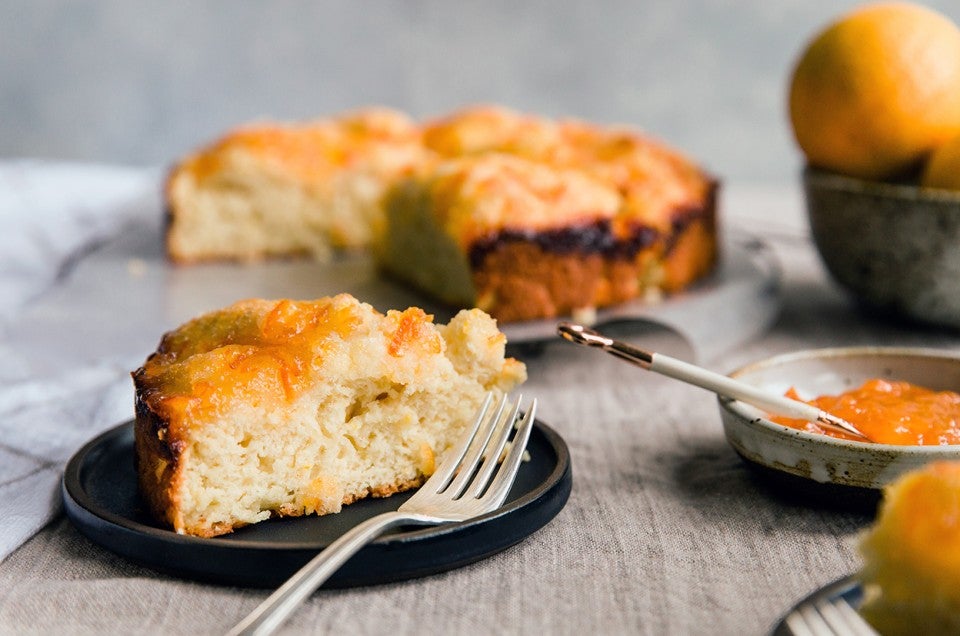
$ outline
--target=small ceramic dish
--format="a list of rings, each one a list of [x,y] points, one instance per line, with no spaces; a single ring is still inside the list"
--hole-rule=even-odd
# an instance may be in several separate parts
[[[960,445],[940,446],[901,446],[844,440],[790,428],[770,421],[764,412],[737,400],[721,397],[719,403],[726,438],[737,453],[750,464],[811,483],[875,490],[880,489],[901,474],[935,460],[960,460]],[[827,394],[837,394],[857,387],[870,378],[902,380],[931,389],[960,391],[960,356],[934,350],[914,348],[852,347],[804,351],[776,356],[746,366],[730,374],[735,379],[782,394],[794,386],[801,396],[808,399]]]
[[[802,174],[807,211],[813,238],[820,255],[830,274],[858,300],[867,307],[919,322],[958,328],[960,324],[960,192],[923,188],[916,185],[872,182],[809,168]]]

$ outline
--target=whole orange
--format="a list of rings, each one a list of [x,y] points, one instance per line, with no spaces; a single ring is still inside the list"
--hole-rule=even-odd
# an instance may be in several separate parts
[[[789,109],[795,137],[810,164],[852,176],[873,179],[891,178],[916,166],[935,146],[960,133],[960,30],[951,20],[932,10],[909,3],[879,3],[858,8],[827,27],[808,44],[792,74],[789,96]]]
[[[960,190],[960,136],[956,136],[935,149],[924,168],[921,179],[921,186],[928,187],[955,190]]]

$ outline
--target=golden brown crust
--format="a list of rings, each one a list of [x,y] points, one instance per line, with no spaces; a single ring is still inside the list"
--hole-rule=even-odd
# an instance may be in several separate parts
[[[354,497],[345,497],[343,503],[346,505],[368,496],[375,498],[385,498],[401,492],[417,488],[423,484],[426,480],[427,476],[421,475],[416,478],[406,481],[397,483],[380,485],[380,486],[369,489],[365,495],[362,494]]]
[[[606,254],[596,251],[550,249],[548,241],[537,240],[535,233],[530,240],[505,241],[484,256],[473,272],[478,306],[503,322],[567,316],[579,310],[605,307],[638,298],[650,291],[676,291],[684,288],[711,271],[717,259],[715,211],[712,207],[697,214],[685,213],[675,225],[673,233],[659,239],[631,255]]]
[[[664,275],[661,286],[665,292],[674,292],[682,290],[712,271],[719,257],[717,230],[715,211],[711,209],[710,213],[687,220],[681,229],[671,236],[671,243],[667,248],[662,261]]]
[[[135,384],[135,466],[138,478],[139,491],[153,516],[171,527],[177,527],[178,521],[175,517],[175,511],[178,507],[175,501],[176,484],[180,453],[177,445],[171,445],[167,438],[169,423],[151,409],[141,397],[142,393],[138,384],[138,371],[133,376]]]
[[[341,504],[345,506],[369,497],[376,498],[384,498],[419,487],[426,481],[427,476],[421,475],[416,478],[401,482],[386,484],[370,488],[361,493],[352,493],[343,497]],[[272,516],[281,517],[300,517],[308,514],[303,506],[282,506],[277,510],[272,512]],[[328,514],[335,511],[318,508],[312,512],[318,515]],[[229,532],[234,528],[224,528],[222,532],[216,532],[217,535]],[[238,525],[233,527],[242,527]]]

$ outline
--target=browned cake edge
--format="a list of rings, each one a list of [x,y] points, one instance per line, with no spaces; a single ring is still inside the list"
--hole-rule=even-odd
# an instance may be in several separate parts
[[[574,228],[568,234],[546,233],[513,234],[489,238],[470,254],[478,306],[503,322],[560,317],[579,310],[596,308],[631,301],[652,289],[669,293],[684,289],[710,272],[718,260],[716,195],[717,185],[713,183],[702,207],[677,209],[674,213],[669,233],[658,232],[651,227],[637,226],[629,239],[613,240],[608,227],[597,226],[585,233],[583,228]],[[595,235],[585,243],[566,240],[576,232]]]
[[[150,407],[141,392],[138,379],[138,372],[133,372],[135,391],[134,459],[140,493],[150,513],[155,519],[168,526],[179,530],[182,525],[177,519],[176,482],[179,478],[179,474],[181,446],[168,440],[169,423]]]

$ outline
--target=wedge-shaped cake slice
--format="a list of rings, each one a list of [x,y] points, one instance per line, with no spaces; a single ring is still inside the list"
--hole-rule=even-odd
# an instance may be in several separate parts
[[[439,457],[460,437],[488,392],[506,393],[526,378],[523,364],[504,355],[505,339],[490,316],[476,309],[460,311],[447,325],[437,325],[419,308],[381,313],[346,294],[313,301],[248,300],[195,319],[164,336],[157,350],[133,376],[136,394],[135,448],[140,490],[154,515],[177,532],[210,537],[275,516],[337,513],[341,506],[367,496],[384,496],[417,486],[433,472]]]

